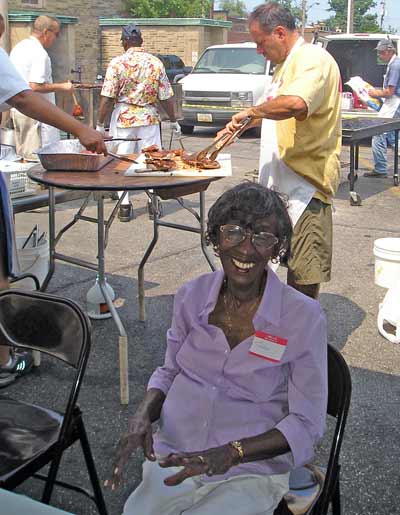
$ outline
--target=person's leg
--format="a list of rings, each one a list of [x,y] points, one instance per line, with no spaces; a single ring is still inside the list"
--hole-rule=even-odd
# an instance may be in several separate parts
[[[291,256],[287,264],[288,268],[287,284],[306,295],[313,298],[318,298],[320,286],[320,282],[328,282],[330,279],[332,255],[332,211],[331,206],[317,199],[312,199],[307,207],[294,227],[293,236],[291,242]]]
[[[24,352],[12,352],[8,346],[0,345],[0,388],[7,386],[13,382],[17,377],[26,373],[31,369],[33,362],[31,354]],[[2,206],[0,198],[0,291],[9,288],[7,257],[5,225]]]
[[[232,515],[273,515],[275,509],[288,490],[289,473],[279,475],[265,476],[253,474],[236,476],[224,481],[205,483],[194,492],[194,503],[193,507],[185,511],[185,515],[220,515],[221,513]]]
[[[319,295],[320,287],[320,283],[312,284],[298,284],[293,273],[288,269],[287,280],[287,284],[291,286],[305,295],[315,299],[317,299]]]
[[[41,123],[28,117],[21,113],[13,109],[11,113],[15,132],[16,148],[17,154],[27,160],[34,161],[38,161],[38,158],[34,151],[41,147]]]
[[[379,174],[387,174],[387,156],[388,136],[389,132],[372,137],[372,150],[374,161],[374,171],[371,173],[367,173],[363,175],[367,176],[373,176]]]
[[[129,192],[127,192],[123,199],[119,210],[118,217],[120,221],[127,222],[134,218],[134,214],[133,207],[130,200],[129,196]],[[118,144],[116,152],[119,154],[134,154],[139,152],[138,142],[134,141],[123,141]],[[119,138],[134,138],[138,137],[138,127],[133,127],[131,128],[116,128],[114,137]],[[123,195],[124,191],[119,191],[118,193],[119,199]]]
[[[123,515],[174,515],[182,513],[193,505],[193,494],[196,488],[192,479],[188,479],[179,485],[172,487],[164,485],[163,480],[177,472],[179,467],[171,467],[167,469],[159,467],[158,463],[146,460],[143,464],[143,470],[142,481],[129,497],[125,503],[123,510]]]

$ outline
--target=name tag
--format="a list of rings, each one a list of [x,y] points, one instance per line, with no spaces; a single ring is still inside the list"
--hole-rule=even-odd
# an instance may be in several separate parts
[[[250,354],[275,363],[279,363],[285,351],[288,340],[271,334],[260,331],[256,331],[252,344],[250,348],[249,353]]]

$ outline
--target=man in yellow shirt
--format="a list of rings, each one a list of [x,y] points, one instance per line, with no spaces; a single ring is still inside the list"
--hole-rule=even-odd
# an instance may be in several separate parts
[[[250,116],[254,119],[248,127],[262,126],[260,158],[260,182],[287,195],[294,232],[291,244],[292,254],[288,262],[288,284],[311,297],[317,298],[321,282],[330,281],[332,250],[332,198],[338,188],[340,175],[341,124],[340,103],[340,76],[337,64],[325,50],[315,45],[306,44],[296,29],[294,19],[290,12],[274,1],[256,7],[249,17],[250,34],[257,45],[257,51],[276,66],[271,84],[266,91],[263,103],[245,110],[234,116],[225,129],[231,132],[238,128],[244,119]]]

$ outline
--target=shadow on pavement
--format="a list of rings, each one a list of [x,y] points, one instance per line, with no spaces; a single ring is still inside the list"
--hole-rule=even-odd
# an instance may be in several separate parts
[[[327,318],[328,334],[328,342],[339,350],[343,349],[349,337],[362,323],[366,316],[366,312],[355,303],[346,297],[340,295],[327,293],[320,294],[320,301]]]

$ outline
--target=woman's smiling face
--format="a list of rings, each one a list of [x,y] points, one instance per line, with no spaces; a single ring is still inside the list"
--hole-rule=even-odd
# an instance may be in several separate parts
[[[234,217],[230,218],[222,228],[228,225],[238,226],[246,230],[246,237],[240,243],[232,243],[226,236],[225,231],[220,231],[219,238],[219,254],[226,277],[231,286],[244,289],[255,288],[261,285],[266,265],[271,258],[276,256],[278,242],[267,248],[254,243],[253,234],[268,233],[277,236],[277,223],[274,215],[265,218],[254,220],[251,215],[245,215],[237,212]]]

